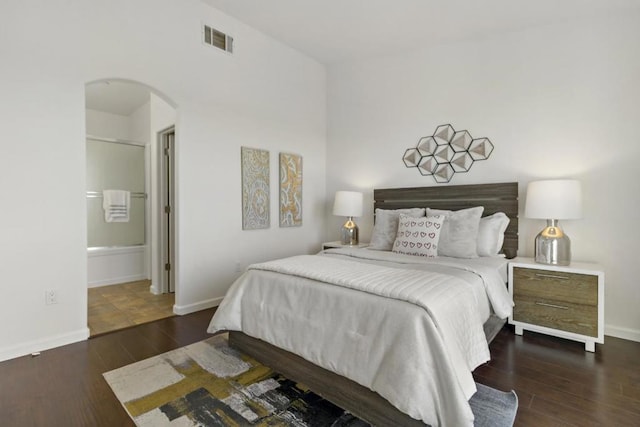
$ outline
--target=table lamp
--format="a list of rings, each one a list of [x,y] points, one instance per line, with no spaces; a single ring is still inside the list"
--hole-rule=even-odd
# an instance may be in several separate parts
[[[353,217],[357,217],[362,215],[363,205],[363,194],[359,192],[347,191],[336,191],[333,209],[333,214],[335,215],[348,217],[348,219],[342,227],[341,230],[341,243],[345,245],[358,245],[358,227],[353,220]]]
[[[570,239],[558,224],[560,219],[581,219],[581,186],[579,181],[575,180],[544,180],[528,183],[525,208],[525,217],[529,218],[546,219],[547,225],[535,238],[535,261],[542,264],[559,265],[569,265],[571,260],[571,252]]]

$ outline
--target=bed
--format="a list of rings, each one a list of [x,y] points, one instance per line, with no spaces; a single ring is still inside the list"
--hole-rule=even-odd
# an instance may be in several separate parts
[[[332,249],[318,255],[306,255],[254,265],[232,286],[208,327],[211,333],[229,332],[230,344],[295,381],[304,383],[313,391],[374,425],[471,425],[473,416],[467,401],[475,390],[471,370],[489,359],[487,342],[508,316],[512,304],[506,291],[504,273],[508,259],[516,256],[518,242],[517,233],[518,183],[374,190],[374,211],[414,208],[447,209],[455,211],[483,206],[485,218],[501,211],[509,218],[500,256],[462,260],[450,257],[426,258],[385,251],[349,249]]]

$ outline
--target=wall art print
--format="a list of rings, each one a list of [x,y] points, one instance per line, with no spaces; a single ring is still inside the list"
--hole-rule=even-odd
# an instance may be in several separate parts
[[[485,160],[489,158],[494,148],[490,140],[485,137],[474,139],[467,130],[457,131],[448,123],[437,127],[433,135],[420,138],[416,147],[407,149],[404,154],[403,161],[407,168],[416,168],[424,176],[433,176],[437,183],[448,183],[455,173],[468,172],[475,161]]]
[[[280,227],[293,227],[302,225],[302,156],[288,153],[280,153],[279,159],[280,175],[280,190],[279,194],[280,210]]]
[[[241,147],[242,189],[242,226],[243,230],[249,230],[270,228],[270,197],[269,168],[269,151],[245,147]]]

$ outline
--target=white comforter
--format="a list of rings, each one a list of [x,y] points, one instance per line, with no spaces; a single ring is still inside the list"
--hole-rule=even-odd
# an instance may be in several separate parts
[[[502,317],[508,315],[512,304],[500,275],[493,270],[477,263],[473,268],[454,260],[440,259],[436,265],[431,261],[381,252],[333,250],[326,256],[302,256],[253,265],[231,288],[211,321],[208,331],[237,330],[297,354],[317,365],[349,378],[377,392],[402,411],[431,425],[473,425],[473,415],[467,401],[475,391],[471,370],[490,359],[482,325],[485,320],[478,306],[477,287],[484,287],[495,311]],[[437,273],[424,271],[436,268]]]

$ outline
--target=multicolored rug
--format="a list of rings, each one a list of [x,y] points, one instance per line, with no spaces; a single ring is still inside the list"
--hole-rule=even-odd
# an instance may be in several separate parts
[[[104,377],[130,416],[139,427],[177,426],[181,427],[204,426],[307,426],[362,427],[368,424],[307,389],[304,385],[291,381],[251,358],[229,347],[225,336],[217,336],[105,373]],[[518,405],[517,397],[514,392],[503,392],[478,384],[478,391],[470,400],[476,426],[509,427],[513,425]]]
[[[104,377],[137,426],[157,427],[162,426],[327,426],[361,427],[369,425],[302,386],[289,380],[267,367],[229,347],[225,337],[217,336],[105,373]]]

